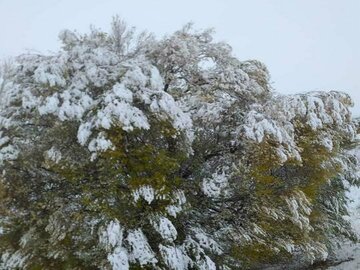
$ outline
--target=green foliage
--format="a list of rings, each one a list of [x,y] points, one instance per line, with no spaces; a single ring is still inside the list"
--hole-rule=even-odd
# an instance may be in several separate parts
[[[18,250],[24,235],[29,234],[25,244],[21,244],[23,250],[31,252],[33,258],[27,265],[27,269],[91,269],[93,258],[106,259],[104,252],[97,246],[98,236],[90,231],[96,232],[106,221],[117,219],[129,229],[140,227],[149,232],[148,237],[156,234],[148,223],[150,218],[156,213],[165,214],[165,209],[171,202],[171,193],[182,187],[179,172],[181,163],[186,157],[185,152],[177,148],[175,140],[176,131],[166,122],[159,122],[149,131],[136,130],[131,133],[124,132],[121,128],[114,128],[108,131],[108,135],[114,147],[102,153],[94,160],[90,161],[89,154],[76,144],[71,144],[71,123],[64,122],[45,131],[36,141],[44,143],[52,133],[68,134],[64,141],[60,141],[58,147],[66,147],[69,152],[67,156],[57,163],[48,159],[41,153],[47,148],[46,143],[40,148],[32,148],[28,151],[23,151],[21,156],[13,163],[8,165],[0,186],[1,190],[3,215],[8,217],[6,221],[1,223],[5,233],[0,236],[0,250]],[[155,200],[150,204],[143,199],[134,202],[133,193],[138,188],[145,185],[153,187],[157,194]],[[60,253],[56,258],[51,258],[51,252]],[[93,220],[98,220],[91,226],[87,226]],[[49,228],[49,224],[53,224],[54,228]],[[12,213],[11,209],[18,209]]]

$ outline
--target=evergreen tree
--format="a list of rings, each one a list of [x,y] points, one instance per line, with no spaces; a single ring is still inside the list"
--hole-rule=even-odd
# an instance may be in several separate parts
[[[0,229],[0,266],[4,269],[230,269],[259,269],[291,262],[300,266],[327,259],[335,244],[345,238],[355,240],[350,224],[345,220],[347,200],[345,192],[350,185],[357,185],[357,160],[349,149],[354,148],[357,123],[350,118],[352,102],[348,94],[332,91],[283,96],[271,90],[269,73],[265,65],[256,60],[240,61],[232,55],[229,45],[213,41],[212,30],[196,32],[190,25],[158,41],[149,33],[138,34],[117,17],[113,19],[111,34],[93,28],[87,36],[64,30],[60,35],[62,50],[52,55],[23,54],[0,69]]]

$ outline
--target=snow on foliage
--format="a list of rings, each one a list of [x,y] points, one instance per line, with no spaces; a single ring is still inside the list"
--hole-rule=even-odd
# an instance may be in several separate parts
[[[121,246],[123,241],[123,230],[121,226],[117,220],[113,221],[111,221],[107,226],[105,230],[101,231],[99,236],[100,240],[100,243],[104,244],[108,249],[114,247]]]
[[[150,186],[141,186],[136,190],[132,193],[135,202],[136,202],[141,198],[143,198],[149,205],[154,200],[155,196],[155,189]]]
[[[12,254],[8,253],[3,253],[1,257],[1,261],[0,266],[4,269],[12,269],[21,268],[25,266],[26,265],[26,261],[28,257],[29,256],[25,256],[19,251],[16,252]]]
[[[46,152],[46,157],[50,159],[52,161],[56,163],[58,163],[61,159],[62,158],[61,153],[59,150],[54,147],[52,147],[47,151]]]
[[[179,190],[177,190],[171,199],[171,204],[166,207],[166,209],[167,213],[171,216],[176,217],[178,213],[180,213],[183,209],[183,207],[186,202],[186,197],[183,191]]]
[[[169,269],[176,270],[184,270],[189,268],[190,260],[190,258],[185,255],[182,249],[175,246],[166,246],[160,245],[159,248],[161,254],[164,259],[166,264]]]
[[[208,235],[202,230],[198,228],[194,228],[195,238],[199,241],[199,245],[203,248],[209,250],[210,250],[216,254],[217,254],[221,255],[222,253],[221,246],[220,248],[219,244],[215,241]]]
[[[221,173],[216,173],[212,174],[211,178],[207,178],[203,180],[202,187],[204,194],[210,197],[218,197],[224,190],[227,187],[228,183],[227,177],[224,171]]]
[[[129,255],[129,260],[133,262],[138,262],[142,266],[147,264],[151,264],[155,265],[156,264],[158,260],[156,259],[155,254],[152,250],[145,236],[141,230],[139,229],[132,231],[128,232],[127,240],[131,248],[131,252]]]
[[[145,236],[141,230],[139,229],[133,231],[129,231],[126,238],[124,238],[124,230],[117,220],[110,222],[105,229],[99,232],[99,240],[101,244],[105,246],[108,251],[112,251],[108,255],[108,259],[114,269],[129,269],[129,261],[134,262],[138,262],[142,266],[148,264],[155,264],[157,261],[154,253],[151,249]],[[128,252],[126,246],[130,247]]]
[[[169,241],[173,241],[176,240],[177,236],[177,231],[175,227],[169,219],[165,217],[158,217],[153,221],[153,225],[156,231],[160,234],[162,238]]]
[[[309,222],[310,224],[308,216],[311,214],[311,206],[310,202],[306,198],[305,194],[300,191],[300,192],[295,193],[293,197],[287,198],[285,200],[289,208],[291,214],[291,218],[290,219],[298,226],[302,229],[304,230],[311,231],[312,228],[310,227]]]
[[[268,139],[273,141],[279,144],[277,153],[281,162],[285,162],[290,158],[301,161],[301,149],[297,146],[296,137],[296,133],[300,126],[304,128],[308,127],[312,130],[321,132],[326,127],[334,127],[350,140],[354,140],[355,132],[354,127],[350,120],[352,115],[348,107],[353,104],[350,98],[347,94],[333,91],[331,92],[313,92],[306,94],[300,94],[285,96],[277,95],[262,106],[257,105],[247,114],[244,127],[244,132],[246,137],[258,143]],[[333,137],[331,133],[326,132],[322,138],[321,142],[330,152],[333,147]]]
[[[0,130],[0,165],[3,164],[4,161],[15,159],[17,157],[18,151],[13,145],[9,144],[10,140],[11,139],[7,136],[2,137],[2,133]]]
[[[111,221],[108,225],[105,230],[99,232],[99,242],[106,247],[107,250],[109,252],[107,257],[108,260],[112,266],[112,268],[117,270],[124,269],[124,270],[129,269],[128,255],[127,251],[123,246],[123,235],[124,231],[123,229],[117,220]]]
[[[149,60],[140,55],[126,61],[102,44],[98,44],[90,39],[78,37],[77,41],[71,48],[53,56],[25,55],[18,58],[18,64],[12,71],[16,77],[11,84],[5,84],[5,88],[12,87],[11,96],[2,101],[4,106],[20,98],[24,109],[36,108],[40,115],[54,115],[61,121],[78,120],[80,124],[78,135],[79,144],[85,145],[96,130],[103,129],[107,130],[115,126],[119,126],[126,131],[131,131],[135,128],[144,129],[149,129],[150,125],[148,117],[152,115],[165,120],[170,119],[176,129],[187,134],[189,141],[192,141],[192,123],[190,117],[180,109],[173,97],[164,91],[163,80],[157,68],[151,64]],[[89,143],[89,150],[94,153],[104,151],[112,146],[102,137]],[[16,81],[26,81],[29,86],[36,85],[36,89],[28,87],[20,87]],[[94,32],[94,38],[101,42],[101,37]],[[62,33],[61,37],[65,38],[64,42],[68,40]],[[65,36],[69,36],[68,32]]]
[[[45,269],[126,269],[139,268],[184,270],[189,269],[262,269],[270,264],[297,263],[305,266],[329,258],[338,238],[353,238],[351,227],[346,218],[347,188],[359,184],[358,162],[352,153],[345,150],[354,146],[359,125],[352,120],[349,108],[353,105],[348,94],[334,91],[326,92],[321,91],[291,95],[281,95],[271,91],[269,72],[264,64],[256,60],[241,61],[234,57],[228,44],[214,41],[211,30],[195,31],[190,24],[170,35],[158,40],[148,33],[137,33],[116,17],[112,24],[112,33],[106,33],[94,28],[86,35],[66,30],[61,32],[62,50],[51,55],[23,54],[0,67],[0,253],[0,268]]]
[[[128,270],[129,268],[128,255],[125,249],[120,247],[118,247],[114,249],[113,253],[108,255],[108,261],[111,263],[112,267],[113,270]]]

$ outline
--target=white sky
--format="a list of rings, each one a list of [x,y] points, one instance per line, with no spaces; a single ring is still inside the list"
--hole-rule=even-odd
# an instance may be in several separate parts
[[[101,0],[0,0],[0,57],[14,56],[29,50],[36,50],[42,52],[55,51],[59,48],[58,35],[59,31],[65,28],[87,33],[90,24],[108,31],[112,16],[118,14],[130,24],[135,26],[140,30],[148,30],[160,36],[173,32],[189,21],[194,22],[197,28],[215,27],[217,33],[215,38],[229,43],[238,57],[243,60],[256,59],[263,61],[269,68],[272,78],[274,88],[281,93],[291,93],[315,90],[338,90],[348,92],[355,101],[354,115],[360,115],[360,76],[359,72],[360,54],[360,0],[191,0]]]

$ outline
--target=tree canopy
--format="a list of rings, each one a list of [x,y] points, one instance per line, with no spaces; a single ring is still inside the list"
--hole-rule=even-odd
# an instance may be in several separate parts
[[[24,54],[1,66],[0,76],[0,269],[203,269],[259,269],[291,262],[298,265],[306,265],[327,259],[338,242],[345,238],[355,240],[356,236],[345,218],[347,201],[346,191],[350,186],[359,184],[357,160],[351,151],[356,142],[357,124],[351,117],[352,100],[346,93],[334,91],[284,95],[275,92],[271,87],[269,72],[264,64],[255,60],[241,61],[234,56],[228,44],[214,41],[211,30],[195,31],[190,23],[173,34],[158,40],[150,33],[137,33],[118,18],[114,18],[110,34],[94,28],[87,35],[65,30],[59,34],[63,49],[51,55]]]

